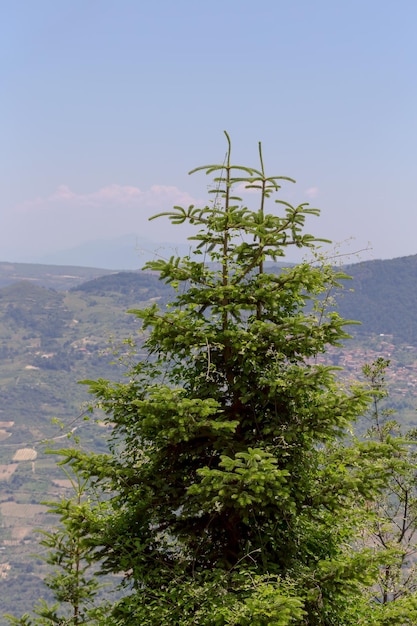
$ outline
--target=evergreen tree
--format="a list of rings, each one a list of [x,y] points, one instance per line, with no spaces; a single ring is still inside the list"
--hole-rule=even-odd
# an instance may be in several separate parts
[[[361,386],[344,389],[332,368],[318,363],[317,357],[346,338],[345,321],[326,307],[326,294],[336,286],[340,277],[327,263],[305,262],[271,273],[266,262],[282,260],[290,246],[316,252],[321,241],[304,232],[306,218],[319,213],[305,204],[294,206],[276,196],[284,177],[266,175],[259,146],[260,165],[255,168],[232,164],[230,140],[224,163],[195,169],[215,177],[211,203],[203,207],[176,208],[165,214],[173,224],[189,223],[196,228],[194,256],[150,262],[147,266],[178,291],[167,310],[155,305],[133,313],[142,320],[148,359],[133,366],[126,382],[86,381],[113,428],[110,455],[88,455],[74,450],[66,457],[87,479],[103,490],[103,504],[87,518],[84,530],[103,572],[123,573],[127,595],[115,604],[103,624],[179,625],[323,625],[372,623],[367,591],[379,564],[371,549],[358,547],[358,537],[369,522],[367,506],[383,483],[385,446],[373,441],[345,444],[345,435],[355,418],[365,412],[370,394]],[[252,209],[234,194],[240,187],[251,201],[257,196],[260,204]],[[272,201],[280,214],[267,209]]]
[[[81,478],[79,474],[71,475],[68,471],[64,470],[71,483],[74,493],[72,497],[55,502],[44,503],[50,507],[49,512],[59,516],[61,525],[51,530],[39,530],[42,537],[40,544],[46,551],[46,555],[41,558],[52,567],[45,579],[45,584],[52,592],[56,602],[51,606],[41,598],[34,609],[35,617],[27,613],[20,618],[9,615],[5,615],[13,626],[44,626],[52,624],[63,626],[78,626],[96,623],[102,611],[95,606],[95,597],[100,586],[98,580],[91,572],[91,548],[85,540],[82,530],[91,510],[91,502],[86,496],[86,481]]]

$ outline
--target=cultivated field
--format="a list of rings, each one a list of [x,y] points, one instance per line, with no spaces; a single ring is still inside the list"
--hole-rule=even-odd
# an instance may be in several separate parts
[[[35,504],[24,504],[18,503],[11,501],[0,503],[0,511],[3,518],[10,518],[33,519],[36,515],[47,513],[48,507],[43,505]]]
[[[0,464],[0,481],[5,481],[9,480],[18,467],[18,463],[13,463],[11,464]]]
[[[21,448],[16,451],[14,455],[12,460],[15,461],[34,461],[37,457],[37,451],[31,448]]]

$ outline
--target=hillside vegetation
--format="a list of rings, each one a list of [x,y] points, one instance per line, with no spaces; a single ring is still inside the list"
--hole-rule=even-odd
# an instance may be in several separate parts
[[[34,528],[49,526],[52,520],[40,502],[56,498],[68,490],[68,482],[52,457],[43,451],[55,441],[62,447],[70,433],[78,434],[82,428],[82,442],[95,450],[106,450],[107,430],[102,428],[102,438],[90,435],[91,427],[81,416],[88,400],[87,391],[76,381],[92,376],[122,379],[124,374],[123,361],[128,361],[132,346],[122,342],[130,335],[136,342],[136,351],[140,352],[142,339],[139,320],[125,312],[131,306],[142,307],[156,300],[163,303],[169,290],[159,283],[155,275],[143,273],[108,274],[67,291],[54,291],[25,280],[0,288],[0,575],[1,611],[26,610],[39,595],[44,566],[41,561],[30,558],[38,546]]]

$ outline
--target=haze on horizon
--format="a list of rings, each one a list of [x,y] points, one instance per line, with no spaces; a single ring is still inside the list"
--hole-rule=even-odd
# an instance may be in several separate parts
[[[342,252],[361,250],[359,258],[393,258],[417,253],[415,234],[417,201],[416,176],[417,116],[417,44],[415,33],[417,6],[412,0],[336,3],[329,0],[286,2],[280,0],[195,2],[188,0],[147,2],[102,0],[21,0],[3,5],[0,44],[2,134],[0,216],[0,261],[38,261],[97,239],[103,240],[130,235],[159,241],[183,242],[188,233],[163,221],[148,222],[148,217],[173,205],[205,202],[208,180],[204,175],[187,176],[189,169],[209,162],[222,163],[226,149],[223,128],[231,134],[236,162],[257,165],[257,142],[262,141],[267,173],[295,177],[297,186],[284,185],[283,196],[294,203],[308,201],[323,213],[309,224],[309,231],[340,244]]]

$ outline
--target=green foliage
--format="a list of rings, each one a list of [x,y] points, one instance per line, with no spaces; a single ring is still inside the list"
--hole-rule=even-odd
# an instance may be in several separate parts
[[[137,597],[128,597],[113,610],[114,620],[110,623],[116,625],[140,623],[149,626],[156,624],[177,624],[184,626],[191,624],[200,625],[204,624],[241,626],[273,624],[279,626],[287,626],[301,620],[305,614],[301,600],[295,596],[295,589],[290,585],[275,577],[269,576],[262,577],[250,574],[224,578],[224,573],[212,571],[209,580],[201,582],[192,578],[186,583],[175,580],[170,584],[164,585],[160,590],[155,589],[153,595],[148,598],[145,612],[143,605],[137,605]],[[234,594],[231,590],[232,585],[239,589]]]
[[[174,225],[187,222],[195,227],[196,256],[149,262],[146,268],[159,272],[162,280],[176,289],[176,297],[166,309],[154,306],[133,312],[141,321],[148,358],[132,366],[126,382],[86,381],[112,428],[110,454],[90,455],[79,450],[63,451],[66,459],[89,484],[103,491],[103,502],[85,512],[76,531],[81,530],[82,544],[99,563],[102,573],[121,573],[127,592],[98,623],[111,625],[138,624],[163,626],[198,625],[317,626],[371,624],[372,609],[368,590],[375,580],[380,562],[370,547],[359,548],[359,541],[373,517],[366,504],[375,500],[385,478],[387,453],[393,450],[391,442],[372,441],[360,442],[345,437],[353,421],[366,410],[371,394],[363,387],[343,388],[332,369],[317,362],[317,356],[346,339],[346,321],[326,306],[330,293],[344,277],[325,263],[307,260],[276,275],[265,273],[265,262],[284,258],[289,245],[316,252],[320,240],[304,232],[306,218],[319,213],[305,204],[294,206],[275,196],[286,177],[266,176],[260,147],[258,168],[232,164],[229,136],[226,163],[195,169],[214,176],[213,202],[203,207],[176,208],[165,214]],[[242,188],[259,201],[255,209],[245,205],[234,190]],[[272,199],[281,213],[266,212]]]

